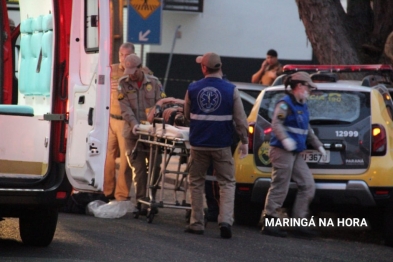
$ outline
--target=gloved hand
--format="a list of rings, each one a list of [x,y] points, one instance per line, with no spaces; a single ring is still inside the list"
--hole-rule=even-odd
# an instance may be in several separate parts
[[[132,130],[132,132],[135,136],[136,135],[138,134],[136,132],[139,127],[139,124],[138,124],[134,125],[134,126]]]
[[[284,147],[287,151],[291,151],[295,150],[297,146],[296,147],[296,142],[291,138],[286,138],[282,140],[282,143]]]
[[[242,159],[248,155],[248,144],[241,144],[239,148],[239,158]]]
[[[325,161],[327,157],[327,154],[323,146],[320,146],[318,149],[318,150],[322,155],[322,159]]]

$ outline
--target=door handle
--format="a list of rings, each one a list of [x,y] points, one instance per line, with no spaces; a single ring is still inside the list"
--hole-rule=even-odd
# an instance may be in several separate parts
[[[78,100],[78,104],[84,104],[85,102],[85,96],[83,95],[84,96],[80,96]]]
[[[89,107],[91,108],[89,108],[88,119],[88,123],[91,127],[93,124],[93,116],[94,108]]]

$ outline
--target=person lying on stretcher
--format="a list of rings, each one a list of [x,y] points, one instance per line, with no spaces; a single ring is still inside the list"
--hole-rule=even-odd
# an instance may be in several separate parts
[[[149,123],[153,123],[154,118],[163,118],[164,122],[171,125],[176,126],[187,126],[190,124],[186,120],[184,116],[183,110],[184,106],[184,100],[171,97],[167,97],[162,99],[158,101],[154,107],[149,109],[149,114],[147,115],[147,119]]]

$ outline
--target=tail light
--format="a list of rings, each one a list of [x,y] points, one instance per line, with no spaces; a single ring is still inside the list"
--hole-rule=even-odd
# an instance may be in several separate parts
[[[387,144],[387,140],[385,128],[382,125],[378,124],[373,124],[372,127],[372,146],[371,144],[372,150],[371,155],[374,156],[382,156],[386,154]]]
[[[249,152],[247,153],[252,154],[253,154],[254,135],[255,129],[255,124],[253,123],[251,124],[249,124],[248,131],[248,146]]]
[[[67,196],[67,192],[61,191],[60,191],[56,193],[56,199],[65,199]]]

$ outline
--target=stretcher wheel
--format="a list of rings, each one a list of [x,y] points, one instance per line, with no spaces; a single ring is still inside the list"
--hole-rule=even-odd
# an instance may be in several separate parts
[[[136,219],[140,218],[139,217],[139,211],[135,211],[134,213],[133,211],[133,217]]]
[[[153,220],[155,215],[151,212],[149,212],[147,216],[147,221],[148,223],[152,223]]]
[[[148,223],[152,223],[153,220],[155,215],[158,213],[158,208],[154,206],[150,208],[149,207],[147,214],[146,213],[147,221]]]
[[[189,209],[190,210],[186,210],[186,216],[185,214],[186,222],[187,223],[191,222],[190,221],[191,214],[191,210]]]

